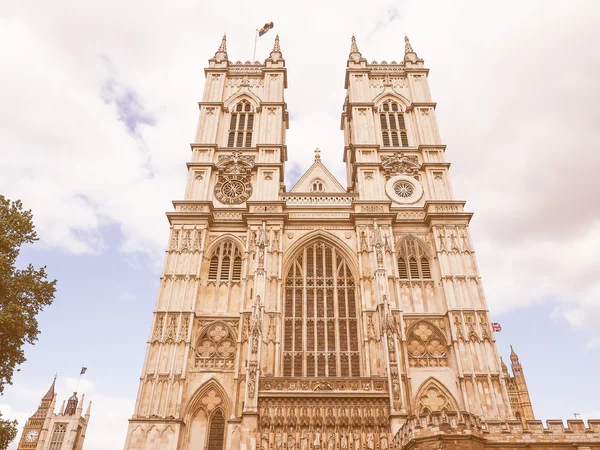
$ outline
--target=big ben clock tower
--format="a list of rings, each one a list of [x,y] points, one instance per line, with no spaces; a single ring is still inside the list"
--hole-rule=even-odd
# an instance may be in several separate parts
[[[47,393],[42,397],[40,405],[36,411],[26,422],[18,446],[18,450],[82,450],[86,430],[89,422],[91,407],[90,401],[85,415],[82,414],[83,402],[83,395],[80,403],[76,391],[62,406],[57,415],[54,411],[56,400],[55,386],[56,377]]]

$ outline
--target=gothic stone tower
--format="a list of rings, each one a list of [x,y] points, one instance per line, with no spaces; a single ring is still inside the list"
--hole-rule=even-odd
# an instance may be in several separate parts
[[[91,410],[91,401],[84,416],[82,412],[84,397],[79,401],[75,392],[62,406],[58,414],[54,413],[56,400],[55,385],[56,378],[50,388],[41,400],[40,405],[36,411],[26,422],[17,449],[22,450],[81,450],[85,439],[86,430],[89,422]]]
[[[135,409],[126,438],[125,450],[238,450],[382,450],[401,445],[423,426],[420,417],[449,425],[515,422],[468,230],[471,213],[465,212],[464,201],[454,199],[427,79],[428,70],[406,40],[404,60],[398,62],[366,63],[353,38],[345,78],[347,96],[341,113],[348,189],[344,189],[323,165],[316,150],[314,163],[288,193],[283,184],[288,119],[283,90],[287,87],[286,69],[278,39],[265,63],[230,63],[224,39],[206,71],[206,83],[192,155],[184,200],[174,202],[175,211],[168,214],[171,233]]]

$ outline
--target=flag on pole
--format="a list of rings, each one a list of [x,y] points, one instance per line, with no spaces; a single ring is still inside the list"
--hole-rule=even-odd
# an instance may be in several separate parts
[[[501,325],[498,323],[491,323],[493,332],[500,332],[502,329]]]
[[[87,367],[82,366],[80,374],[81,375],[85,374],[86,370],[87,372]]]
[[[270,23],[265,23],[265,24],[262,28],[258,30],[258,35],[259,37],[264,35],[265,34],[271,29],[274,27],[274,23],[272,22],[268,22]]]

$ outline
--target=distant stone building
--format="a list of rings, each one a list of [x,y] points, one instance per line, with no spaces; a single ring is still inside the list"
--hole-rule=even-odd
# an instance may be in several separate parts
[[[39,408],[28,420],[25,425],[18,446],[18,450],[81,450],[84,442],[86,430],[89,422],[91,409],[91,401],[84,416],[82,413],[84,397],[79,401],[76,392],[63,404],[59,412],[55,413],[56,394],[55,389],[55,379],[50,388],[41,400]]]
[[[208,67],[197,132],[191,147],[188,182],[183,200],[174,202],[175,211],[168,213],[171,232],[135,408],[126,437],[125,450],[364,450],[511,447],[600,448],[600,422],[572,422],[566,431],[560,422],[549,422],[547,429],[535,420],[519,359],[511,357],[514,377],[501,365],[468,227],[472,214],[464,210],[465,202],[454,198],[427,77],[428,71],[407,40],[402,61],[367,63],[353,37],[345,78],[346,97],[341,116],[347,189],[332,176],[316,151],[313,164],[288,192],[284,182],[288,112],[284,97],[287,73],[278,38],[264,63],[229,62],[225,38]]]

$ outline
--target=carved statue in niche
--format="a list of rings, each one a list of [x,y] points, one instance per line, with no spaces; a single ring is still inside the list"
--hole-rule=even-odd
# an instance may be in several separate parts
[[[313,446],[313,447],[315,450],[319,450],[321,447],[321,431],[318,427],[314,433]]]
[[[360,251],[363,252],[368,252],[369,250],[368,242],[365,230],[363,228],[360,233]]]
[[[388,441],[386,436],[384,435],[381,436],[380,445],[380,450],[387,450],[388,448]]]
[[[271,249],[272,252],[277,252],[279,251],[280,243],[279,232],[278,230],[274,230],[273,235],[273,237]]]
[[[348,450],[348,436],[346,430],[343,430],[341,436],[341,443],[340,441],[341,450]]]
[[[290,427],[288,434],[287,441],[287,450],[295,450],[295,435],[293,427]]]
[[[372,431],[369,431],[367,434],[366,442],[368,450],[374,450],[375,446],[374,435]]]
[[[266,433],[263,433],[261,441],[261,450],[269,450],[269,444],[268,431],[264,432]]]
[[[308,433],[306,429],[302,431],[301,439],[300,450],[308,450]]]
[[[275,445],[277,450],[282,450],[283,448],[283,436],[281,432],[279,430],[276,434],[275,439]]]
[[[353,432],[354,444],[354,450],[360,450],[361,446],[361,441],[360,430],[358,429]]]
[[[331,432],[330,432],[327,443],[327,450],[334,450],[335,448],[335,432],[333,431]]]

